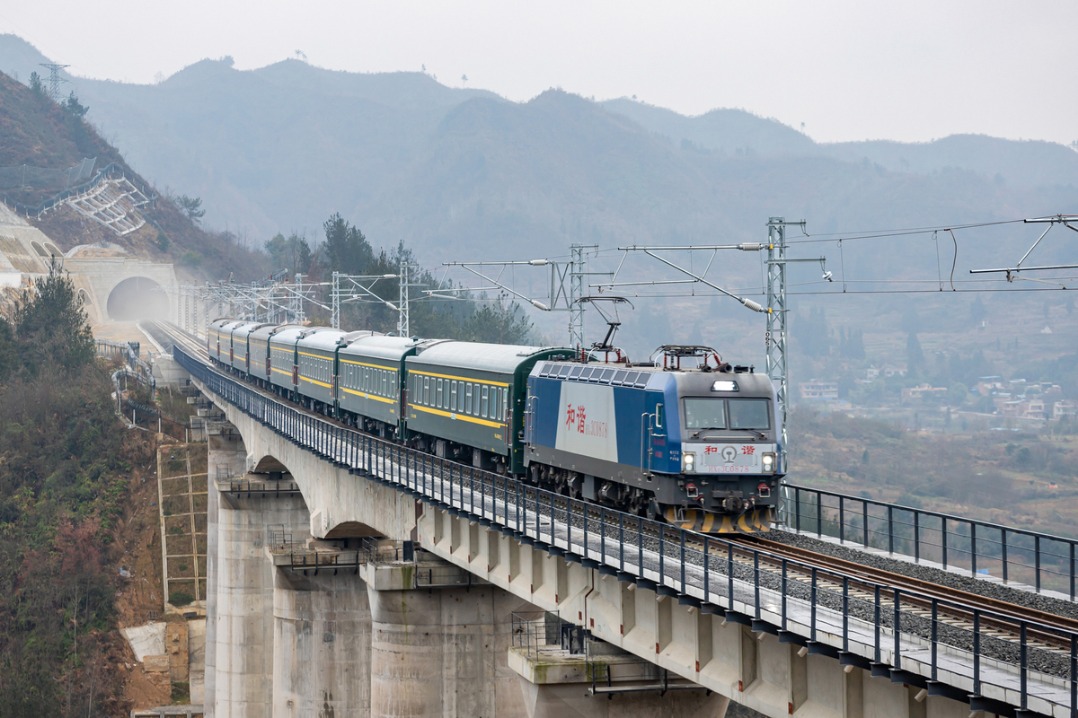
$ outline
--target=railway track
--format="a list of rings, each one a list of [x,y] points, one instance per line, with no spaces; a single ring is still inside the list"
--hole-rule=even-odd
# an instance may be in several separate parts
[[[980,613],[980,628],[985,634],[1001,640],[1018,641],[1024,624],[1029,645],[1069,656],[1071,648],[1070,636],[1064,634],[1078,632],[1078,620],[1054,613],[959,589],[901,573],[868,566],[861,563],[758,536],[744,536],[733,539],[737,543],[763,550],[760,561],[774,570],[781,570],[782,558],[826,570],[817,572],[817,590],[846,591],[850,599],[875,603],[877,587],[884,588],[880,599],[884,612],[893,612],[896,589],[904,607],[911,609],[913,614],[954,628],[971,630],[975,613]],[[798,572],[790,575],[796,580],[803,582],[812,578]],[[848,583],[838,580],[836,576],[849,577]],[[742,556],[738,559],[748,563],[753,558]]]

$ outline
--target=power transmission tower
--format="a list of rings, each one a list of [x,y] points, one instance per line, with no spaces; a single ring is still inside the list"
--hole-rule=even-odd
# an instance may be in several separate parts
[[[41,66],[49,69],[49,96],[56,103],[60,103],[60,84],[68,81],[60,76],[60,70],[65,69],[71,65],[51,63],[40,63]]]

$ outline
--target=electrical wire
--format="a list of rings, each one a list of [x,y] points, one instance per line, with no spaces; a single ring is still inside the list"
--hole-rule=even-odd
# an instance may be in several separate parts
[[[1003,220],[991,222],[947,224],[932,226],[896,229],[868,230],[857,232],[841,232],[809,235],[805,232],[805,239],[797,238],[792,238],[787,242],[787,246],[840,241],[851,241],[923,235],[941,231],[962,230],[1024,223],[1024,219],[1016,220]]]

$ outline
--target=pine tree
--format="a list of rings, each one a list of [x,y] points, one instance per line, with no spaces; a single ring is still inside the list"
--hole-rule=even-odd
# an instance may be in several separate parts
[[[23,370],[27,376],[36,376],[41,370],[70,372],[93,362],[95,354],[94,342],[83,307],[82,299],[76,294],[72,281],[64,275],[58,262],[54,259],[46,276],[38,279],[33,286],[24,290],[16,302],[13,320],[13,332]]]

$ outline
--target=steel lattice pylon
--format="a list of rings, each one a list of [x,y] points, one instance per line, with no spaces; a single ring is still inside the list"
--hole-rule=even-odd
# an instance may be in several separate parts
[[[786,426],[788,389],[787,360],[787,325],[785,220],[781,217],[770,217],[768,223],[767,296],[767,325],[765,337],[767,374],[777,388],[777,398],[782,414],[782,435],[784,451],[787,441],[787,430]]]

